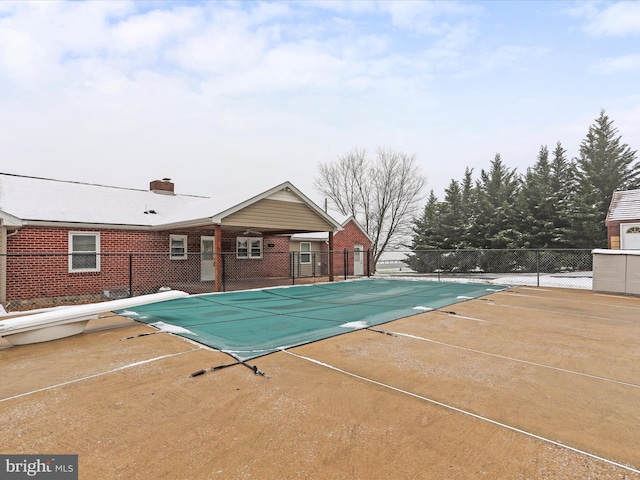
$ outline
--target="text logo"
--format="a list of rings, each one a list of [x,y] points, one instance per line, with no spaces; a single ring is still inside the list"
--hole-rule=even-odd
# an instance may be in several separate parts
[[[31,479],[62,480],[78,480],[78,455],[0,455],[0,478],[8,480]]]

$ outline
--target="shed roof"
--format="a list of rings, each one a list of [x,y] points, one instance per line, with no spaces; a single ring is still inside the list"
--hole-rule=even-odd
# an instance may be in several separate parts
[[[271,195],[276,195],[281,191],[298,198],[335,229],[340,229],[339,223],[324,212],[288,181],[265,191],[240,189],[235,194],[211,198],[200,196],[155,193],[149,190],[136,189],[0,173],[0,217],[5,225],[18,227],[24,225],[50,223],[63,224],[91,224],[105,226],[135,227],[147,229],[189,228],[219,223],[226,216]]]
[[[614,192],[611,203],[609,207],[606,219],[607,225],[611,222],[619,221],[640,220],[640,189],[635,190],[619,191]]]

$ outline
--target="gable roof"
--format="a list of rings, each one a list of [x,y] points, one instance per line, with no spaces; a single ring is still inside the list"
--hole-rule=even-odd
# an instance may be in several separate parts
[[[339,223],[324,212],[288,181],[266,191],[256,192],[240,191],[234,194],[215,198],[188,195],[160,194],[152,191],[0,173],[0,218],[6,226],[43,225],[89,225],[105,227],[150,229],[155,230],[209,226],[219,223],[227,216],[268,197],[286,199],[288,195],[305,204],[335,230],[340,228]]]
[[[605,223],[608,223],[617,221],[634,220],[640,220],[640,189],[635,190],[619,191],[613,192],[612,200],[608,210]]]
[[[292,235],[292,240],[322,241],[328,239],[328,232],[318,232],[316,233],[303,233]],[[348,216],[341,224],[341,231],[351,222],[360,230],[369,241],[373,243],[373,241],[367,233],[359,222],[352,216]]]

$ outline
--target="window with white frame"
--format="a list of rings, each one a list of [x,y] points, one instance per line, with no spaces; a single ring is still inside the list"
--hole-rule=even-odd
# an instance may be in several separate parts
[[[303,264],[310,264],[311,262],[311,243],[309,242],[301,242],[300,245],[300,263]]]
[[[69,232],[69,272],[95,272],[100,271],[100,232]]]
[[[187,258],[187,235],[170,235],[170,256],[171,260],[181,260]]]
[[[258,259],[262,258],[263,254],[263,237],[237,237],[236,242],[236,253],[238,259]]]

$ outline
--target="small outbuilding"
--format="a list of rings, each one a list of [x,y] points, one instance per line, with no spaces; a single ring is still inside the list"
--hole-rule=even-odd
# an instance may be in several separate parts
[[[640,189],[635,190],[619,191],[614,192],[608,211],[606,218],[606,223],[608,234],[608,248],[614,250],[640,250]]]

